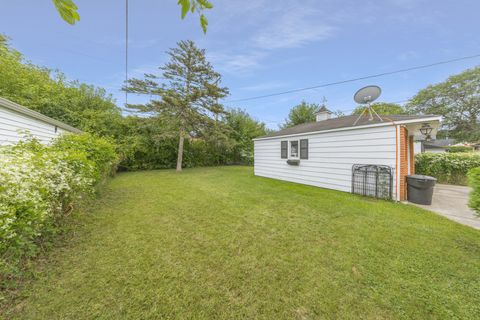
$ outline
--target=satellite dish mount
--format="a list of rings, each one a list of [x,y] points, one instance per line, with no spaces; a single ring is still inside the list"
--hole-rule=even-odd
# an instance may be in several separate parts
[[[383,120],[378,114],[371,106],[371,103],[379,97],[381,93],[381,88],[375,85],[371,85],[362,88],[357,91],[354,96],[354,101],[361,105],[366,105],[365,109],[364,109],[360,115],[354,123],[355,126],[359,120],[366,114],[368,113],[369,121],[373,121],[374,115],[377,116],[380,121],[383,122]]]

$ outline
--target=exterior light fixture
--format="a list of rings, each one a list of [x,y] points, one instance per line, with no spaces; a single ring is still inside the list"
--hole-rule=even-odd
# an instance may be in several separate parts
[[[431,136],[430,135],[433,130],[433,129],[428,123],[424,123],[420,129],[421,134],[425,136],[426,137],[426,141],[430,141],[431,140]]]

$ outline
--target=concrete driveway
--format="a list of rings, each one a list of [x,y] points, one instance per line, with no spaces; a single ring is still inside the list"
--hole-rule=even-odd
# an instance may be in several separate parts
[[[435,187],[433,196],[432,205],[416,205],[423,208],[437,213],[459,223],[472,227],[476,229],[480,229],[480,218],[468,206],[468,196],[470,191],[469,187],[439,184],[438,184]]]

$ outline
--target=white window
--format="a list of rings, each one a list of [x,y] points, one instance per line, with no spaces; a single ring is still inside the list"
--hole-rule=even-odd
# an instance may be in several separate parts
[[[295,141],[290,141],[290,157],[293,158],[298,158],[299,156],[299,143],[296,139]]]

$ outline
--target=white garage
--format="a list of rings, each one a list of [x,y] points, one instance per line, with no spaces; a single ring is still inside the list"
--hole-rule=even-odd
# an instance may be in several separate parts
[[[400,201],[406,199],[406,175],[414,173],[414,140],[422,136],[420,128],[430,128],[430,135],[434,138],[441,120],[441,116],[423,115],[386,115],[370,120],[366,117],[348,116],[330,119],[331,112],[323,107],[317,114],[317,122],[302,124],[254,139],[254,171],[255,175],[305,184],[353,193],[355,170],[377,170],[372,177],[363,179],[378,179],[378,174],[386,173],[390,174],[388,198]],[[370,195],[370,190],[355,193]]]
[[[14,144],[22,140],[26,132],[36,138],[43,143],[48,143],[54,138],[66,132],[77,133],[81,133],[82,131],[57,120],[51,118],[6,99],[0,97],[0,145],[9,145]]]

